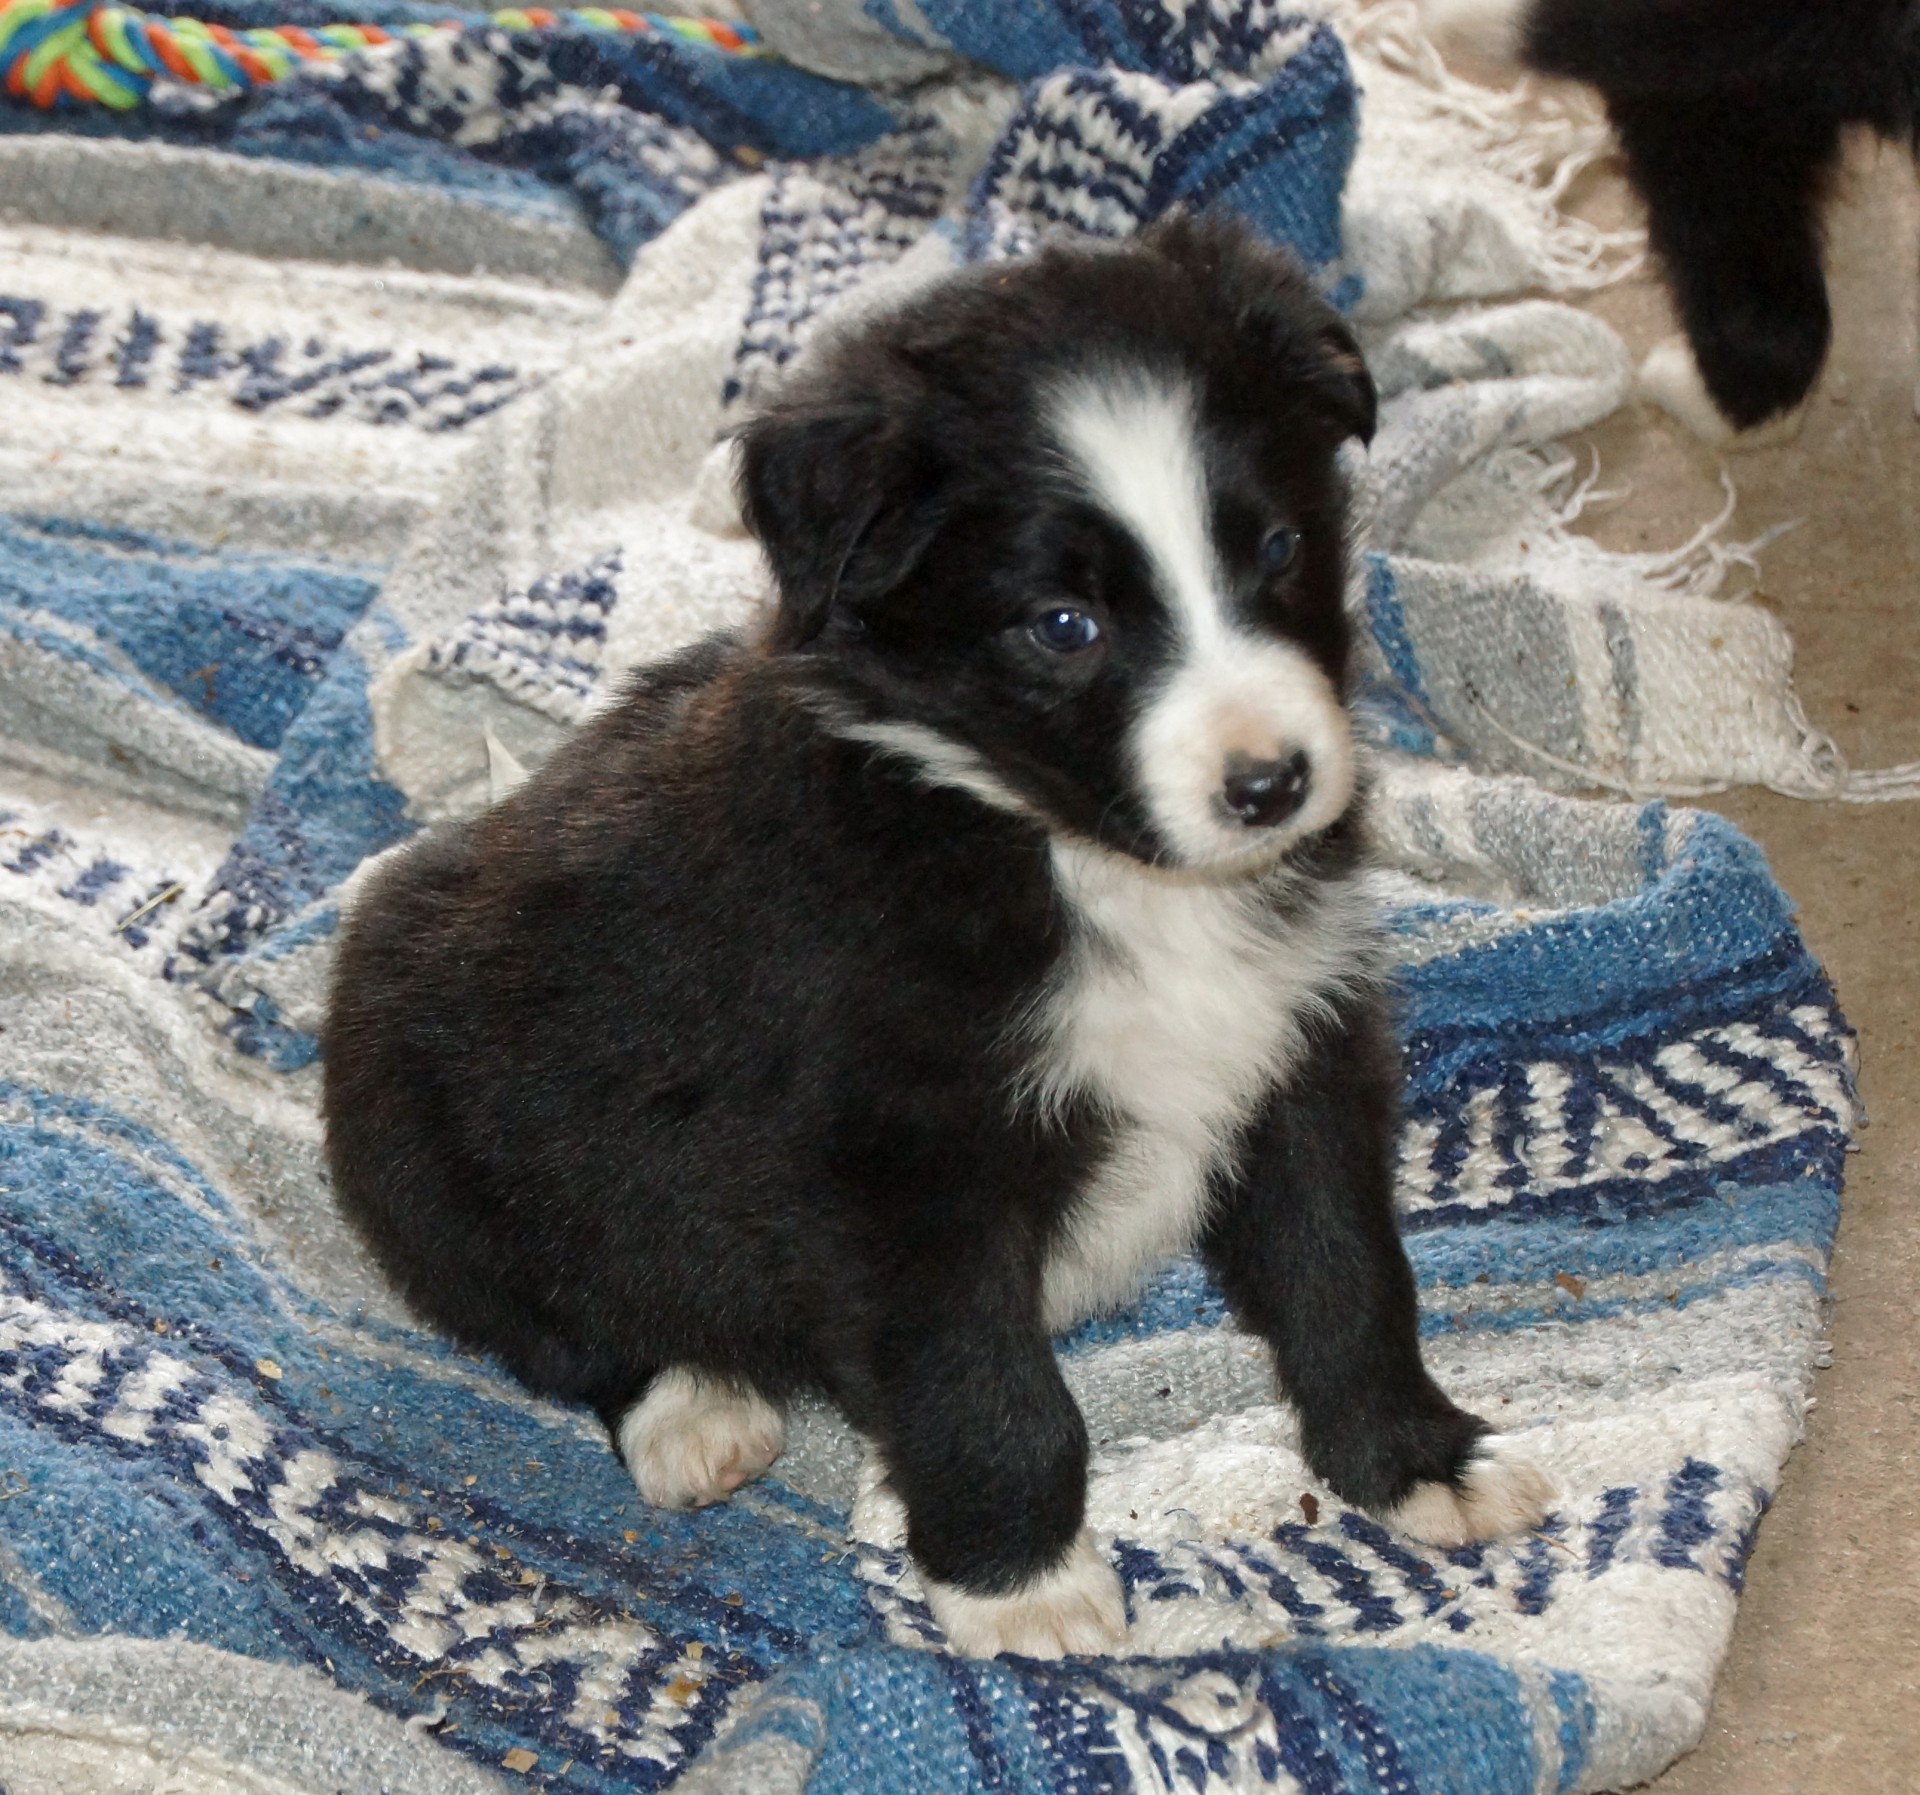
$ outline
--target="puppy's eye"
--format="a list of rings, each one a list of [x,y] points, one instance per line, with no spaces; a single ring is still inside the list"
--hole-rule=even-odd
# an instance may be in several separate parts
[[[1029,635],[1040,646],[1054,653],[1075,654],[1090,648],[1101,634],[1098,622],[1088,612],[1072,607],[1061,606],[1044,612],[1029,625]]]
[[[1291,526],[1276,526],[1264,536],[1259,546],[1258,554],[1262,570],[1270,575],[1287,571],[1297,559],[1300,546],[1300,532]]]

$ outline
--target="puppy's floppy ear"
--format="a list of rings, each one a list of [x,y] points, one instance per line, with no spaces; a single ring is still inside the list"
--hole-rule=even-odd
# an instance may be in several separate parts
[[[1269,366],[1303,391],[1314,409],[1335,426],[1339,434],[1370,442],[1377,422],[1377,393],[1355,336],[1342,316],[1320,295],[1289,248],[1264,243],[1244,223],[1222,212],[1199,215],[1173,209],[1147,227],[1137,240],[1140,246],[1156,253],[1211,290],[1217,310]]]
[[[1354,334],[1344,320],[1330,311],[1316,338],[1322,354],[1322,370],[1312,380],[1313,387],[1344,434],[1356,437],[1364,444],[1370,443],[1376,430],[1378,401],[1375,384]]]
[[[926,480],[925,470],[879,401],[810,395],[771,406],[742,430],[739,480],[744,518],[772,565],[780,600],[773,641],[781,650],[801,647],[822,632],[837,600],[855,601],[905,576],[924,543],[924,531],[915,530],[916,487]]]

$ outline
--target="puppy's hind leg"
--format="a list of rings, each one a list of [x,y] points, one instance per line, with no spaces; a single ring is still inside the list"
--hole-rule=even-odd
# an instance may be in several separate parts
[[[687,1366],[673,1366],[657,1374],[640,1400],[609,1423],[620,1452],[643,1497],[655,1506],[685,1509],[703,1507],[724,1499],[771,1466],[784,1447],[784,1415],[752,1385]]]

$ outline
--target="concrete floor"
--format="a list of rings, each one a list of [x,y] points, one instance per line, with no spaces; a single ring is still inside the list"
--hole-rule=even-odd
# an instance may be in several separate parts
[[[1862,1082],[1871,1120],[1851,1165],[1832,1276],[1834,1365],[1819,1378],[1816,1408],[1764,1524],[1705,1740],[1654,1786],[1664,1795],[1911,1795],[1920,1790],[1920,1226],[1920,802],[1875,806],[1805,802],[1747,790],[1709,801],[1762,844],[1860,1037]],[[1836,349],[1797,440],[1726,458],[1741,498],[1732,534],[1750,536],[1788,517],[1805,521],[1762,555],[1761,590],[1796,638],[1799,690],[1810,718],[1833,735],[1855,768],[1920,760],[1920,318],[1920,191],[1907,158],[1862,146],[1830,225]],[[1611,548],[1672,546],[1716,508],[1720,459],[1658,413],[1635,404],[1588,436],[1602,454],[1603,486],[1632,492],[1586,526]],[[1649,276],[1593,300],[1638,353],[1674,328],[1662,290]],[[1616,181],[1604,176],[1582,206],[1603,216],[1627,207]]]

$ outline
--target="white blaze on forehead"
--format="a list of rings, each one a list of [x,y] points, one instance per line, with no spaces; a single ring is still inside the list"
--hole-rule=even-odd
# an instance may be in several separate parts
[[[1188,383],[1141,371],[1081,380],[1059,394],[1052,422],[1058,437],[1096,501],[1133,535],[1150,560],[1167,597],[1177,608],[1184,633],[1195,646],[1220,634],[1225,624],[1219,610],[1220,572],[1210,529],[1207,474],[1197,430],[1197,397]]]
[[[1132,753],[1143,797],[1161,836],[1191,866],[1264,859],[1336,820],[1352,797],[1354,774],[1351,734],[1340,696],[1320,666],[1297,646],[1236,624],[1225,607],[1226,577],[1212,534],[1210,493],[1199,429],[1199,398],[1190,383],[1137,370],[1085,378],[1057,394],[1051,420],[1057,439],[1094,500],[1135,538],[1152,566],[1156,586],[1172,612],[1181,648],[1132,730]],[[1270,828],[1249,830],[1223,808],[1222,787],[1228,758],[1282,761],[1304,751],[1311,771],[1306,800],[1291,818]]]

